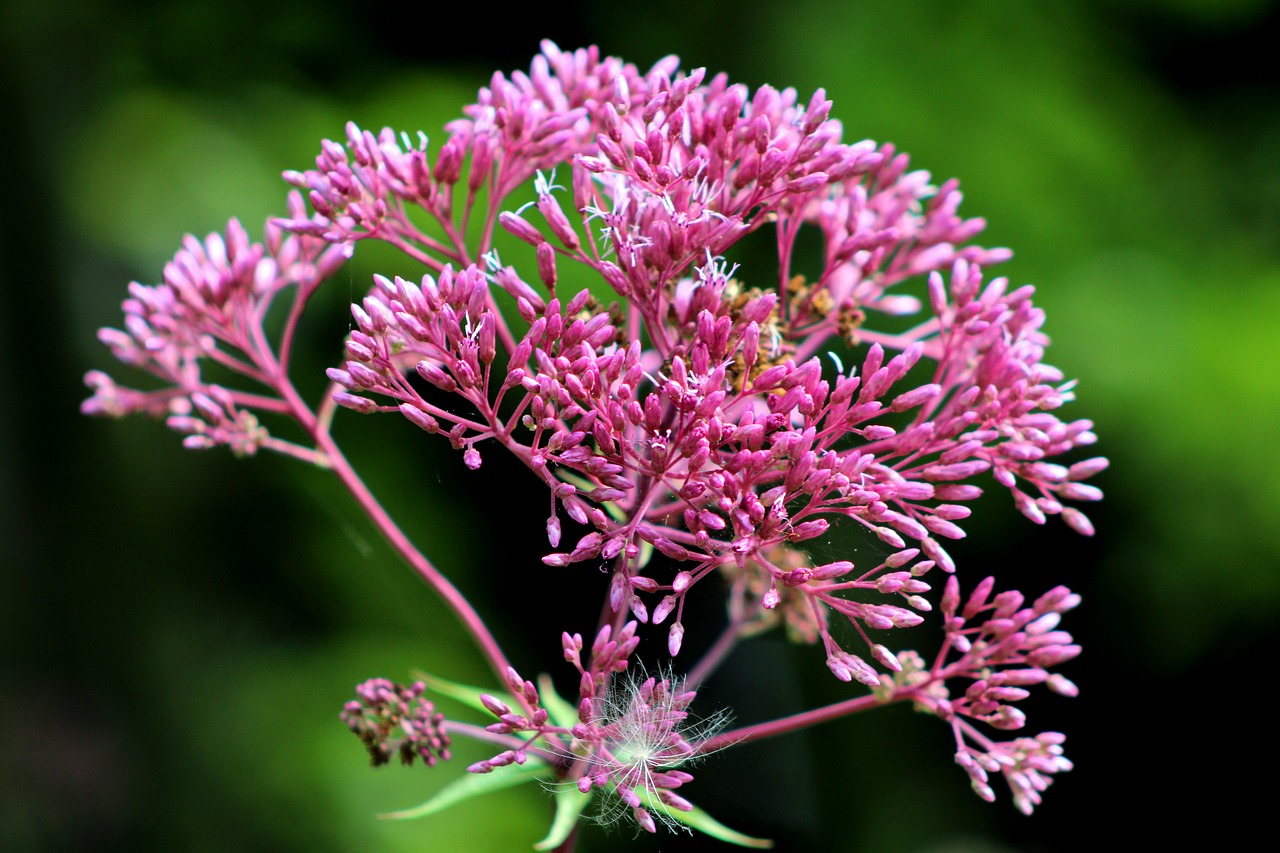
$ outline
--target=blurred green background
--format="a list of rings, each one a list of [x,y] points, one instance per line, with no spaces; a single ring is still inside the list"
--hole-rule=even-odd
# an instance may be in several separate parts
[[[191,3],[14,0],[0,8],[0,153],[7,195],[0,232],[0,336],[11,349],[0,413],[0,850],[498,851],[527,850],[545,831],[549,807],[541,791],[512,792],[416,823],[376,821],[374,814],[423,801],[452,770],[371,769],[335,717],[355,682],[377,674],[403,680],[415,666],[466,681],[485,676],[448,615],[384,547],[329,478],[283,459],[187,453],[162,425],[79,418],[83,370],[113,367],[94,330],[117,323],[127,281],[155,282],[185,232],[208,233],[236,214],[251,228],[283,209],[282,169],[303,168],[346,121],[436,134],[496,69],[526,68],[543,36],[568,49],[592,42],[643,67],[669,52],[747,84],[826,88],[849,139],[891,140],[938,179],[961,178],[967,213],[989,218],[984,243],[1016,250],[1000,274],[1037,284],[1054,344],[1047,359],[1082,382],[1070,416],[1094,418],[1110,468],[1093,541],[1026,523],[1002,499],[987,501],[958,557],[971,582],[989,571],[1032,595],[1062,581],[1086,596],[1067,624],[1087,649],[1067,670],[1083,696],[1033,705],[1031,726],[1065,730],[1076,771],[1059,778],[1034,818],[971,795],[940,724],[896,708],[720,755],[701,769],[689,796],[735,827],[779,839],[779,851],[1069,851],[1105,836],[1151,849],[1211,833],[1223,844],[1261,818],[1275,784],[1247,779],[1274,766],[1267,685],[1280,601],[1280,148],[1279,4],[1257,0],[1137,0],[900,2],[572,3],[505,13],[486,5],[460,30],[437,6],[231,0]],[[574,604],[599,595],[601,579],[547,571],[537,560],[543,498],[496,458],[469,476],[455,454],[397,420],[342,417],[338,431],[375,488],[429,554],[491,613],[527,675],[554,664],[559,629],[588,630]],[[814,654],[763,641],[745,649],[710,686],[744,721],[842,695]],[[316,371],[333,361],[348,324],[343,306],[389,258],[359,258],[319,306],[307,339]],[[582,851],[627,846],[627,829],[587,832]],[[702,838],[642,839],[637,849],[702,850]],[[460,765],[485,752],[460,745]]]

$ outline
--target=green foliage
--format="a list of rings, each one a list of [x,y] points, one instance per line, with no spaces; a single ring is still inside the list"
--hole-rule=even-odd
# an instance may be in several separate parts
[[[545,764],[535,759],[523,765],[511,765],[490,773],[482,774],[466,773],[452,781],[430,799],[418,806],[381,815],[386,818],[399,820],[420,818],[435,814],[467,800],[535,781],[546,781],[552,778],[551,769]]]

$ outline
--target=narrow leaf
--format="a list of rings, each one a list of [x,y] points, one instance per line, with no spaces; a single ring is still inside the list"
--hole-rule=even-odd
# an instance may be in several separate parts
[[[703,810],[696,806],[690,811],[684,811],[672,808],[663,803],[650,790],[639,790],[635,791],[640,795],[650,812],[660,812],[662,816],[668,817],[693,829],[703,832],[724,842],[757,849],[768,849],[773,847],[774,842],[768,839],[754,838],[723,825]]]
[[[556,813],[547,837],[533,846],[538,850],[551,850],[563,844],[578,823],[581,813],[591,799],[591,795],[583,793],[571,784],[559,786],[555,791]]]
[[[520,708],[520,703],[508,692],[486,689],[460,684],[419,671],[414,676],[424,682],[430,691],[453,699],[472,709],[479,711],[487,717],[492,718],[492,714],[484,706],[479,697],[482,693],[494,696],[513,708]]]
[[[553,774],[549,766],[539,761],[530,761],[523,765],[510,765],[485,774],[468,773],[447,785],[425,802],[412,808],[380,815],[383,819],[414,819],[436,813],[469,799],[488,794],[518,785],[543,779],[550,779]]]
[[[542,707],[546,709],[553,724],[567,729],[572,727],[578,723],[578,713],[576,708],[570,704],[556,693],[550,678],[548,675],[543,674],[538,676],[538,688]]]

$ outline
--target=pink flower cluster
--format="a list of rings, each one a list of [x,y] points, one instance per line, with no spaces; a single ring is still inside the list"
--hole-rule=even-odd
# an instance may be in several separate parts
[[[364,412],[395,409],[427,432],[445,434],[473,469],[491,444],[514,454],[545,482],[552,497],[547,526],[552,548],[562,545],[562,516],[589,528],[543,561],[557,567],[588,561],[613,565],[612,607],[644,622],[669,623],[670,652],[681,649],[683,601],[704,580],[729,568],[769,611],[782,602],[811,614],[836,675],[876,683],[875,669],[838,646],[827,626],[833,612],[869,630],[916,625],[928,586],[918,578],[934,566],[954,569],[941,540],[961,538],[978,477],[989,473],[1036,523],[1055,513],[1086,534],[1089,519],[1063,500],[1096,500],[1101,492],[1081,482],[1105,464],[1095,459],[1068,467],[1050,460],[1095,440],[1088,421],[1062,422],[1052,412],[1073,396],[1059,371],[1041,362],[1043,313],[1031,303],[1032,289],[984,279],[981,265],[1004,259],[1008,252],[960,245],[981,230],[983,221],[958,218],[959,193],[952,181],[936,189],[889,147],[845,143],[820,92],[802,108],[792,92],[756,92],[663,63],[645,75],[613,59],[548,50],[527,76],[497,77],[450,136],[432,170],[423,147],[404,150],[388,130],[377,136],[349,127],[347,149],[327,143],[316,170],[290,178],[309,189],[317,215],[286,227],[332,240],[385,239],[436,260],[440,271],[417,282],[382,278],[358,307],[344,368],[330,370],[342,405]],[[449,159],[459,150],[480,161],[495,193],[540,168],[569,167],[573,216],[565,212],[551,179],[540,175],[534,187],[542,228],[519,212],[503,211],[496,221],[535,249],[534,284],[492,253],[470,263],[460,246],[450,252],[416,229],[407,208],[418,204],[448,229],[462,176]],[[881,565],[858,572],[849,561],[793,565],[797,548],[847,517],[895,550]],[[724,257],[745,235],[769,229],[778,248],[778,267],[740,278]],[[821,235],[822,255],[812,282],[792,272],[798,236],[808,228]],[[559,267],[585,265],[621,303],[605,304],[600,288],[561,293]],[[877,319],[923,312],[926,316],[903,332],[876,331]],[[928,277],[926,301],[891,289],[919,275]],[[817,357],[824,349],[862,355],[850,371]],[[648,571],[648,555],[656,550],[678,565],[668,578]],[[854,592],[884,595],[893,603],[862,603]],[[499,309],[499,292],[514,300],[516,318]]]
[[[656,819],[672,826],[671,809],[689,813],[694,807],[675,791],[694,777],[680,767],[700,754],[695,743],[716,734],[728,720],[724,715],[693,722],[687,710],[697,691],[684,689],[682,681],[673,677],[634,677],[626,683],[614,680],[627,670],[639,642],[636,621],[629,621],[615,634],[608,624],[600,630],[592,645],[589,665],[584,667],[581,657],[584,646],[582,635],[562,635],[564,656],[581,674],[576,724],[558,726],[540,704],[538,689],[510,669],[506,680],[512,696],[531,713],[521,713],[491,694],[479,697],[485,708],[499,719],[486,730],[495,735],[531,735],[514,747],[469,767],[470,772],[487,773],[510,764],[525,764],[531,751],[563,756],[567,769],[562,781],[586,795],[596,788],[605,792],[601,818],[609,821],[617,809],[628,808],[638,825],[650,832],[656,831]]]
[[[164,283],[153,286],[131,283],[130,296],[123,304],[126,329],[103,328],[98,336],[120,362],[151,374],[162,386],[149,392],[120,386],[104,371],[89,371],[84,380],[95,394],[81,405],[83,414],[119,417],[136,412],[165,418],[169,427],[185,435],[184,445],[193,450],[225,445],[238,455],[251,456],[261,447],[319,462],[323,459],[271,435],[258,413],[292,416],[305,422],[312,418],[293,392],[287,372],[295,327],[310,296],[348,258],[344,248],[313,237],[289,234],[274,223],[267,223],[265,243],[252,243],[241,224],[232,218],[223,234],[211,234],[202,242],[188,235],[182,248],[164,270]],[[287,328],[277,346],[269,341],[263,325],[268,312],[281,294],[292,295]],[[273,392],[272,396],[229,389],[207,378],[208,365],[229,375],[243,377]],[[289,196],[290,210],[301,216],[305,209],[300,195]]]
[[[633,655],[640,625],[664,625],[669,656],[682,651],[688,596],[728,594],[726,637],[689,670],[694,686],[740,638],[783,622],[794,639],[821,646],[834,676],[872,687],[874,701],[912,700],[954,726],[960,763],[986,798],[988,773],[1003,773],[1028,812],[1053,772],[1068,769],[1057,734],[996,745],[977,734],[973,720],[1004,730],[1022,727],[1015,703],[1035,683],[1072,695],[1075,687],[1047,669],[1079,651],[1055,624],[1079,599],[1058,588],[1024,609],[1020,593],[991,594],[983,581],[962,610],[954,575],[942,598],[946,646],[934,667],[886,644],[882,632],[919,625],[930,611],[928,573],[957,568],[942,542],[962,538],[971,503],[993,480],[1035,524],[1055,515],[1086,536],[1093,525],[1073,503],[1102,497],[1088,481],[1107,460],[1062,461],[1095,441],[1090,421],[1058,418],[1075,384],[1042,360],[1047,342],[1032,288],[985,275],[1010,252],[972,244],[986,223],[958,215],[961,196],[954,180],[936,186],[890,145],[846,141],[821,89],[804,103],[793,90],[749,89],[665,59],[646,72],[590,49],[565,52],[548,43],[527,74],[496,75],[431,155],[428,140],[348,126],[345,143],[326,141],[312,171],[285,173],[294,192],[287,217],[268,224],[265,244],[251,244],[238,222],[201,243],[191,237],[156,287],[132,285],[124,330],[100,333],[119,360],[153,373],[165,387],[137,392],[91,372],[88,414],[163,414],[191,447],[269,448],[334,468],[396,546],[467,624],[517,706],[487,695],[491,737],[535,736],[470,769],[480,773],[523,760],[540,737],[560,778],[614,795],[650,830],[653,802],[683,810],[681,760],[736,735],[681,734],[692,692],[672,677],[636,680],[625,699],[609,692]],[[335,405],[363,413],[396,412],[427,432],[446,437],[472,470],[494,451],[513,453],[547,488],[547,567],[606,566],[612,578],[589,661],[579,635],[564,634],[566,658],[582,675],[577,726],[552,723],[534,685],[517,677],[478,615],[394,526],[349,468],[327,432]],[[288,377],[289,350],[308,297],[365,239],[387,242],[431,271],[419,280],[380,276],[360,303],[327,399],[313,412]],[[874,565],[812,560],[809,547],[839,522],[883,543]],[[297,420],[315,447],[279,441],[258,418],[263,413]],[[200,370],[206,360],[261,387],[250,392],[209,382]],[[288,288],[293,300],[278,340],[264,330],[268,308]],[[738,735],[743,739],[812,724],[837,712],[817,711]],[[962,697],[949,697],[947,679],[969,679]]]
[[[1061,615],[1079,605],[1081,597],[1060,585],[1043,594],[1027,607],[1023,594],[1013,589],[991,596],[995,580],[990,576],[978,584],[961,609],[959,585],[954,575],[948,579],[941,604],[946,640],[926,688],[912,692],[915,704],[949,722],[957,740],[956,762],[969,773],[974,790],[988,802],[996,799],[987,774],[1001,773],[1012,791],[1017,808],[1029,815],[1056,773],[1073,768],[1061,749],[1065,736],[1054,731],[1006,742],[993,742],[969,721],[978,721],[1001,731],[1018,731],[1025,725],[1025,714],[1014,704],[1030,695],[1028,688],[1042,683],[1055,693],[1074,698],[1079,691],[1074,683],[1051,669],[1076,657],[1081,650],[1069,633],[1059,629]],[[969,680],[963,694],[954,698],[947,695],[946,683],[950,679]],[[957,660],[947,661],[953,652]]]
[[[405,687],[378,677],[359,685],[356,690],[357,699],[347,703],[340,717],[365,745],[375,766],[387,763],[396,754],[406,766],[419,757],[428,766],[450,758],[451,739],[446,732],[444,715],[436,711],[433,704],[424,698],[426,687],[422,681]]]

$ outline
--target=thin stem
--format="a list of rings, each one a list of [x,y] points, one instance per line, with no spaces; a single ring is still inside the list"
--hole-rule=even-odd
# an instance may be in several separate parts
[[[479,614],[465,597],[417,548],[394,521],[358,475],[332,437],[326,424],[322,425],[301,397],[287,376],[282,373],[269,348],[262,340],[257,356],[268,363],[267,371],[275,380],[272,384],[288,404],[294,416],[315,441],[317,450],[324,454],[331,468],[389,543],[444,601],[470,634],[488,661],[499,683],[505,683],[511,665]]]
[[[382,238],[388,243],[396,247],[415,260],[437,272],[444,268],[445,264],[432,255],[422,251],[398,233],[395,233]]]
[[[328,433],[331,427],[332,421],[339,407],[334,398],[335,393],[345,389],[336,383],[330,381],[323,394],[323,398],[316,414],[316,431]]]
[[[225,389],[235,404],[241,408],[250,408],[265,412],[270,412],[283,415],[293,415],[292,411],[286,403],[277,398],[229,389]],[[209,386],[199,386],[204,389]]]
[[[231,355],[224,350],[215,346],[206,353],[207,357],[228,370],[245,376],[261,384],[271,386],[270,378],[256,367]],[[243,347],[233,344],[247,351],[248,345]]]
[[[693,745],[697,753],[707,753],[742,743],[784,734],[883,705],[913,697],[915,691],[904,691],[887,700],[871,694],[755,725],[746,726],[721,733]]]
[[[487,659],[499,683],[506,683],[507,673],[511,666],[496,640],[478,613],[461,593],[412,543],[377,500],[352,467],[328,433],[318,433],[315,437],[319,448],[329,456],[332,469],[378,529],[392,546],[443,600],[470,634]]]
[[[689,689],[696,689],[719,665],[724,660],[737,644],[742,623],[740,619],[735,619],[728,624],[716,641],[697,663],[686,675],[686,684]]]
[[[328,469],[331,461],[322,452],[301,446],[291,442],[273,438],[268,438],[261,443],[263,448],[291,457],[323,469]]]
[[[449,719],[448,724],[448,733],[454,737],[461,736],[480,742],[490,743],[514,750],[522,750],[529,755],[537,757],[553,768],[563,763],[562,757],[540,747],[529,747],[524,739],[515,736],[494,733],[481,726]]]
[[[278,359],[282,373],[287,373],[289,361],[292,350],[292,345],[298,324],[308,301],[315,289],[315,285],[300,284],[295,290],[293,298],[281,337]]]

